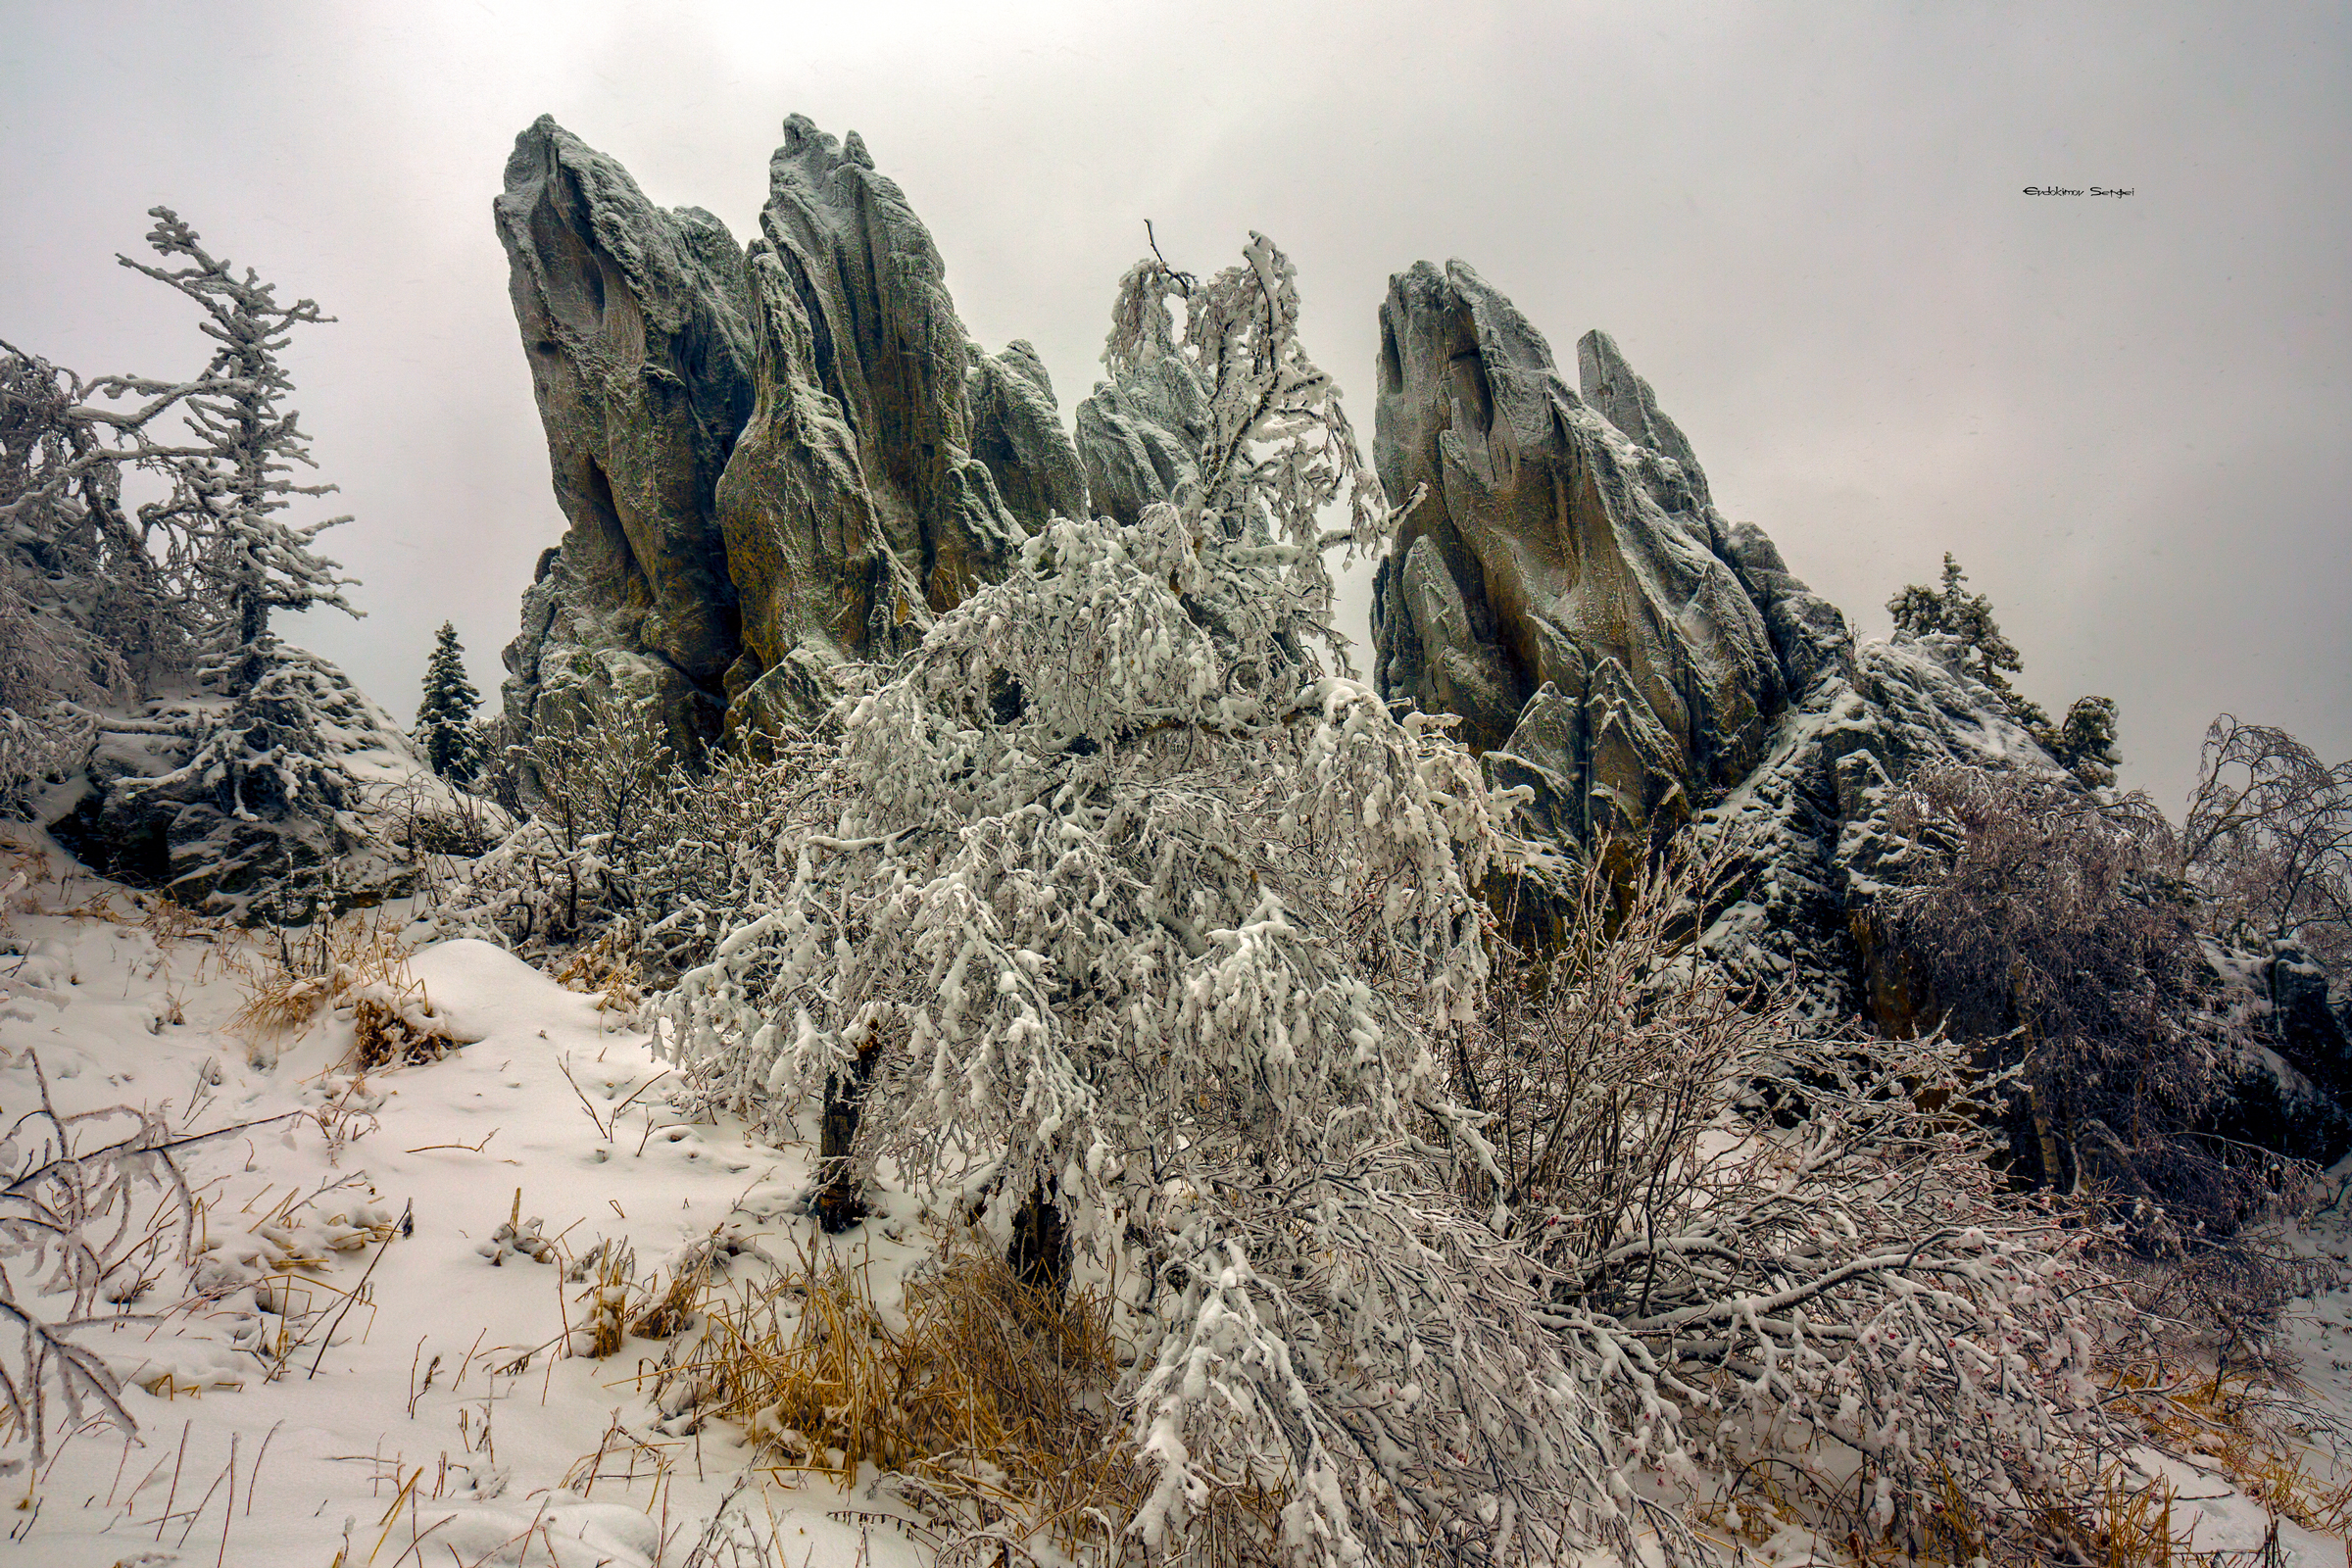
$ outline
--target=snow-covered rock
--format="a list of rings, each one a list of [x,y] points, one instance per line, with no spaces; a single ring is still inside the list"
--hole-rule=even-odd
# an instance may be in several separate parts
[[[1382,694],[1462,715],[1461,735],[1476,751],[1506,750],[1541,771],[1552,827],[1576,841],[1683,820],[1742,779],[1765,754],[1769,721],[1783,709],[1788,684],[1759,609],[1738,575],[1728,536],[1686,441],[1604,335],[1591,334],[1580,348],[1581,392],[1560,377],[1543,335],[1464,263],[1423,264],[1394,278],[1383,308],[1375,458],[1392,501],[1426,492],[1400,524],[1376,585],[1373,626]],[[1613,424],[1609,412],[1634,422],[1638,435]]]
[[[654,207],[623,169],[543,117],[518,136],[493,215],[511,263],[510,287],[548,441],[556,495],[571,524],[562,549],[564,572],[543,561],[538,582],[553,588],[527,607],[523,634],[509,651],[509,708],[528,725],[542,679],[572,664],[562,649],[625,650],[647,659],[661,713],[680,741],[715,732],[720,705],[712,694],[736,652],[735,598],[715,514],[715,484],[752,407],[752,333],[742,256],[722,223],[702,210]]]
[[[329,662],[300,650],[281,647],[260,690],[242,701],[205,694],[153,700],[138,714],[102,721],[79,787],[53,802],[55,836],[92,868],[131,885],[161,889],[181,905],[209,913],[300,918],[309,900],[334,909],[373,904],[412,890],[419,850],[447,839],[443,826],[497,812],[435,775],[397,722]]]
[[[1520,827],[1575,857],[1608,835],[1657,832],[1690,820],[1746,845],[1748,869],[1710,934],[1719,952],[1756,971],[1792,979],[1826,1011],[1862,1010],[1903,1027],[1901,986],[1874,965],[1866,910],[1888,841],[1879,814],[1886,785],[1929,760],[2055,768],[1943,638],[1863,644],[1839,612],[1794,576],[1763,529],[1724,518],[1690,443],[1605,332],[1580,340],[1576,388],[1563,379],[1540,331],[1458,260],[1394,276],[1383,308],[1376,459],[1393,501],[1427,491],[1402,523],[1377,577],[1373,632],[1382,695],[1457,715],[1493,785],[1527,789]]]
[[[1084,510],[1084,477],[1041,364],[1022,344],[984,358],[956,316],[932,237],[855,134],[840,142],[798,115],[786,122],[758,237],[742,250],[708,212],[655,207],[619,166],[543,117],[519,136],[495,216],[511,259],[514,307],[549,443],[556,492],[571,526],[524,598],[522,632],[507,651],[506,710],[523,737],[565,706],[565,689],[586,683],[652,706],[673,750],[687,756],[726,724],[758,723],[821,704],[832,664],[898,652],[938,612],[1004,572],[1019,540],[1051,514]]]

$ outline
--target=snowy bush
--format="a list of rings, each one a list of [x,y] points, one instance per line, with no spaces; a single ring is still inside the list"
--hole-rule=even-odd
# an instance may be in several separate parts
[[[492,844],[465,846],[479,858],[440,861],[430,915],[445,932],[483,937],[539,959],[599,946],[612,963],[662,984],[708,957],[726,914],[759,897],[749,884],[764,880],[757,853],[808,808],[814,742],[796,732],[713,750],[689,766],[668,752],[652,717],[621,695],[587,685],[562,722],[547,721],[507,765],[507,777],[525,777],[534,810],[514,823],[493,807],[487,816],[507,826]]]
[[[1790,1515],[1829,1536],[1938,1556],[2038,1560],[2051,1536],[2083,1525],[2084,1488],[2127,1439],[2097,1408],[2089,1377],[2100,1347],[2090,1314],[2120,1299],[2087,1250],[2098,1235],[2007,1187],[1991,1162],[1999,1091],[1946,1036],[1891,1042],[1824,1025],[1786,998],[1738,989],[1687,948],[1697,912],[1731,862],[1691,863],[1675,855],[1632,873],[1588,869],[1563,948],[1544,961],[1506,971],[1479,1027],[1460,1036],[1455,1070],[1465,1099],[1487,1115],[1504,1230],[1545,1269],[1557,1324],[1614,1430],[1651,1434],[1649,1452],[1697,1496],[1754,1523]]]
[[[125,701],[140,685],[183,664],[201,613],[186,604],[169,555],[161,562],[149,553],[150,530],[124,514],[120,472],[147,447],[142,427],[173,400],[165,397],[132,414],[113,415],[84,401],[122,386],[119,382],[89,383],[27,353],[0,344],[0,810],[23,807],[27,788],[79,766],[97,730],[93,709]]]
[[[668,1037],[706,1096],[773,1126],[819,1101],[844,1186],[890,1160],[900,1180],[945,1208],[964,1206],[1044,1284],[1065,1277],[1060,1248],[1141,1271],[1135,1434],[1157,1478],[1135,1528],[1155,1548],[1234,1489],[1284,1487],[1284,1537],[1298,1559],[1342,1561],[1412,1541],[1559,1541],[1599,1521],[1611,1452],[1542,1324],[1540,1284],[1459,1197],[1456,1168],[1477,1147],[1428,1047],[1434,1030],[1475,1008],[1485,965],[1483,911],[1472,891],[1493,834],[1474,764],[1434,726],[1395,717],[1365,686],[1324,670],[1314,646],[1328,595],[1315,512],[1347,487],[1375,514],[1328,382],[1298,350],[1289,264],[1261,239],[1248,261],[1184,301],[1200,343],[1181,335],[1165,303],[1180,281],[1148,265],[1126,279],[1111,362],[1194,378],[1214,410],[1197,485],[1133,525],[1058,519],[1027,543],[1012,576],[943,614],[906,666],[852,708],[823,792],[832,810],[759,846],[764,864],[738,920],[666,1004]],[[1367,1402],[1368,1376],[1420,1377],[1426,1396]]]
[[[2112,1431],[2087,1400],[2088,1337],[2063,1306],[2072,1250],[2045,1216],[2000,1198],[1972,1120],[1965,1062],[1939,1039],[1871,1057],[1854,1042],[1804,1037],[1783,1012],[1743,1013],[1706,982],[1625,993],[1672,956],[1653,939],[1608,978],[1554,977],[1552,1023],[1606,992],[1610,1010],[1582,1063],[1494,1022],[1488,973],[1496,931],[1481,895],[1505,847],[1473,759],[1420,713],[1397,714],[1324,660],[1321,509],[1348,494],[1367,544],[1385,517],[1325,378],[1298,350],[1290,266],[1261,238],[1243,265],[1200,287],[1150,263],[1124,280],[1109,360],[1114,375],[1189,378],[1208,413],[1193,481],[1134,523],[1057,519],[1026,543],[1012,575],[947,612],[891,678],[843,705],[839,742],[761,836],[740,842],[723,930],[661,1006],[662,1039],[703,1100],[786,1136],[814,1116],[822,1154],[819,1217],[845,1225],[882,1175],[935,1211],[976,1221],[1031,1284],[1056,1292],[1081,1268],[1119,1278],[1137,1358],[1120,1391],[1149,1486],[1127,1539],[1154,1557],[1244,1498],[1276,1496],[1280,1554],[1298,1564],[1550,1554],[1596,1543],[1628,1553],[1644,1528],[1686,1552],[1685,1503],[1766,1460],[1795,1463],[1823,1498],[1867,1469],[1864,1526],[1922,1535],[1938,1474],[1978,1488],[2007,1533],[2094,1461]],[[1565,1084],[1583,1075],[1627,1098],[1603,1103]],[[1794,1132],[1771,1124],[1774,1105],[1803,1107]],[[1650,1151],[1631,1188],[1621,1155]]]
[[[52,1434],[69,1434],[87,1420],[111,1423],[128,1438],[138,1425],[122,1398],[122,1383],[104,1356],[77,1338],[93,1326],[154,1320],[159,1314],[132,1308],[163,1276],[176,1276],[192,1259],[199,1203],[182,1168],[180,1151],[204,1139],[176,1134],[161,1112],[119,1105],[75,1113],[57,1110],[37,1058],[29,1058],[41,1102],[13,1119],[0,1143],[0,1444],[26,1441],[35,1466],[44,1462]]]
[[[2016,1070],[2017,1086],[2004,1120],[2012,1175],[2037,1187],[2101,1194],[2131,1220],[2138,1245],[2159,1254],[2221,1246],[2294,1200],[2300,1178],[2292,1161],[2207,1135],[2244,1048],[2252,997],[2233,992],[2207,962],[2194,931],[2203,910],[2170,872],[2179,858],[2172,828],[2143,797],[2104,798],[2048,775],[1949,766],[1920,773],[1891,804],[1890,825],[1913,843],[1904,885],[1883,896],[1874,913],[1928,1015],[1984,1049],[1991,1065]]]

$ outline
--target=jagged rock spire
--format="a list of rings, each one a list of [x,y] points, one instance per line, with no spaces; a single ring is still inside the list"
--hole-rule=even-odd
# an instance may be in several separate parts
[[[1758,607],[1742,587],[1687,442],[1605,336],[1592,333],[1579,349],[1586,396],[1560,378],[1544,336],[1469,267],[1457,261],[1440,270],[1424,262],[1393,279],[1384,307],[1375,457],[1386,493],[1403,499],[1425,485],[1427,497],[1403,521],[1375,586],[1374,636],[1381,692],[1462,715],[1464,738],[1478,751],[1507,750],[1544,767],[1560,829],[1576,840],[1681,818],[1740,778],[1761,756],[1767,723],[1786,699],[1786,679]]]
[[[509,650],[508,710],[527,735],[550,696],[580,680],[608,683],[652,706],[682,753],[733,722],[754,722],[820,701],[831,665],[901,647],[938,612],[1004,570],[1021,536],[1054,513],[1084,510],[1084,480],[1041,365],[1023,345],[985,359],[956,318],[932,237],[855,134],[840,143],[798,115],[785,122],[758,237],[744,250],[708,212],[655,207],[618,165],[543,117],[519,136],[494,213],[512,267],[512,293],[547,434],[557,495],[572,527],[526,596],[523,633]]]

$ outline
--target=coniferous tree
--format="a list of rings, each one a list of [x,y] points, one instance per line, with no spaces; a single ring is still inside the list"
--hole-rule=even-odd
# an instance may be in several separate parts
[[[197,303],[209,318],[201,329],[219,344],[200,383],[183,402],[192,447],[170,457],[172,519],[197,540],[200,559],[224,614],[218,675],[231,695],[251,694],[263,681],[271,662],[270,611],[327,605],[358,616],[340,590],[352,582],[311,548],[318,532],[349,520],[348,515],[298,524],[285,516],[297,498],[330,494],[335,485],[294,483],[294,467],[316,468],[297,412],[282,405],[293,384],[280,357],[292,326],[329,321],[311,299],[284,306],[250,267],[239,279],[233,265],[205,252],[195,231],[169,208],[158,207],[148,243],[174,268],[119,257],[121,264],[164,282]]]
[[[2111,698],[2085,695],[2071,705],[2063,720],[2049,732],[2036,734],[2055,759],[2084,784],[2097,788],[2112,785],[2121,760],[2117,740],[2117,706]]]
[[[2121,759],[2117,744],[2117,705],[2106,697],[2084,696],[2071,705],[2064,719],[2054,724],[2045,710],[2014,687],[2008,676],[2022,671],[2022,657],[1997,624],[1987,596],[1966,590],[1966,575],[1951,553],[1944,554],[1940,588],[1909,584],[1886,603],[1898,635],[1916,637],[1938,634],[1955,638],[1964,646],[1963,662],[1970,674],[2000,696],[2010,715],[2082,784],[2098,789],[2113,784]]]
[[[2015,717],[2030,727],[2048,724],[2046,712],[2015,690],[2007,676],[2022,671],[2022,658],[1995,622],[1988,597],[1966,590],[1966,574],[1949,552],[1944,555],[1940,590],[1910,584],[1886,604],[1898,633],[1915,636],[1938,633],[1958,638],[1966,646],[1968,672],[2001,696]]]
[[[434,772],[456,784],[469,784],[478,776],[484,761],[484,745],[473,717],[482,700],[466,677],[462,649],[452,622],[445,621],[436,634],[436,644],[429,660],[414,737]]]
[[[295,483],[295,468],[317,466],[296,411],[285,406],[293,381],[280,357],[292,326],[329,320],[310,299],[283,306],[256,272],[211,256],[175,212],[159,206],[148,241],[165,265],[117,260],[191,298],[207,315],[200,327],[218,346],[201,378],[179,390],[187,440],[145,457],[171,479],[171,495],[142,514],[185,541],[193,586],[212,613],[204,674],[230,705],[201,731],[187,763],[122,791],[184,803],[174,833],[172,887],[252,904],[263,897],[283,919],[308,919],[335,875],[331,865],[363,842],[352,812],[362,788],[330,747],[326,727],[361,700],[333,665],[279,643],[270,627],[271,611],[327,605],[359,616],[340,591],[352,581],[311,548],[319,531],[350,519],[290,520],[297,499],[331,493],[333,485]]]

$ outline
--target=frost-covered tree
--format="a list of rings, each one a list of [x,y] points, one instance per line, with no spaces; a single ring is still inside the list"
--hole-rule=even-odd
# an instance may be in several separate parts
[[[2057,761],[2084,785],[2094,788],[2112,787],[2121,759],[2118,743],[2118,709],[2112,698],[2086,696],[2075,700],[2058,725],[2036,732],[2036,737]]]
[[[1396,714],[1328,657],[1326,543],[1375,545],[1391,521],[1323,376],[1299,347],[1291,265],[1257,236],[1240,266],[1199,285],[1152,261],[1123,278],[1106,361],[1113,374],[1185,385],[1201,411],[1190,481],[1133,523],[1057,518],[1025,543],[1011,575],[940,615],[912,656],[843,702],[837,743],[790,804],[732,844],[731,890],[709,952],[661,1005],[660,1036],[705,1102],[820,1140],[819,1217],[838,1227],[895,1188],[949,1224],[977,1224],[1029,1281],[1051,1293],[1079,1275],[1114,1279],[1135,1362],[1121,1393],[1151,1489],[1121,1535],[1156,1555],[1271,1495],[1288,1562],[1546,1560],[1596,1543],[1630,1555],[1641,1531],[1688,1548],[1677,1484],[1699,1486],[1712,1380],[1751,1378],[1792,1353],[1830,1415],[1842,1378],[1906,1378],[1901,1348],[1821,1361],[1804,1326],[1847,1281],[1875,1280],[1874,1306],[1828,1331],[1839,1343],[1881,1321],[1936,1343],[1933,1386],[1947,1422],[2002,1415],[2013,1447],[2035,1403],[2000,1393],[2015,1378],[2074,1411],[2082,1347],[2042,1312],[2028,1345],[1996,1337],[2055,1265],[2005,1237],[1914,1235],[1884,1206],[1862,1251],[1816,1233],[1712,1300],[1713,1261],[1651,1256],[1648,1273],[1677,1281],[1671,1308],[1579,1299],[1574,1275],[1536,1239],[1460,1051],[1485,1009],[1494,926],[1481,893],[1504,847],[1475,761],[1426,714]],[[1902,1137],[1857,1140],[1854,1169],[1872,1204],[1898,1203],[1925,1122],[1886,1114]],[[1755,1161],[1754,1200],[1789,1223],[1775,1152]],[[1707,1137],[1721,1137],[1741,1063],[1708,1085]],[[2055,1473],[2049,1449],[1995,1471],[2013,1488]],[[1319,514],[1346,500],[1352,524],[1326,534]]]
[[[1890,803],[1889,824],[1914,847],[1874,914],[1924,1009],[2017,1076],[2006,1118],[2011,1174],[2040,1188],[2101,1192],[2114,1200],[2143,1248],[2159,1254],[2227,1246],[2296,1185],[2286,1162],[2207,1134],[2242,1051],[2243,1003],[2222,989],[2197,940],[2194,908],[2172,876],[2179,855],[2171,827],[2145,796],[2101,799],[2044,774],[1949,766],[1921,771]]]
[[[297,412],[285,405],[293,383],[281,357],[293,326],[330,321],[310,299],[281,305],[271,285],[202,249],[198,234],[169,208],[158,207],[148,240],[163,266],[118,256],[120,264],[166,283],[195,303],[206,315],[200,328],[217,346],[207,369],[181,400],[190,445],[168,460],[173,493],[164,513],[196,543],[198,564],[225,612],[220,671],[230,693],[251,693],[266,676],[271,654],[270,612],[327,606],[358,616],[340,590],[352,582],[311,547],[320,531],[351,519],[344,515],[298,522],[289,515],[299,500],[333,493],[335,485],[297,483],[295,471],[317,468]]]
[[[407,751],[396,725],[328,662],[276,641],[270,612],[327,605],[354,613],[334,565],[313,549],[317,533],[344,518],[300,519],[301,504],[333,488],[298,481],[313,462],[282,355],[293,327],[327,319],[310,300],[281,305],[272,286],[204,250],[194,230],[161,207],[148,238],[161,264],[119,260],[195,301],[212,353],[202,371],[181,381],[123,374],[86,380],[0,344],[0,795],[21,806],[34,780],[79,767],[103,734],[106,762],[60,834],[113,874],[160,882],[185,901],[218,908],[300,914],[345,877],[387,888],[406,874],[381,852],[385,835],[362,819],[395,787],[416,807],[448,794],[436,779],[421,789],[355,776],[345,760],[359,751]]]
[[[1689,948],[1692,924],[1737,860],[1691,861],[1685,841],[1645,865],[1590,863],[1573,882],[1561,941],[1542,961],[1508,957],[1478,1025],[1457,1037],[1454,1071],[1494,1149],[1510,1234],[1549,1270],[1562,1329],[1590,1352],[1610,1419],[1666,1425],[1728,1526],[1753,1543],[1793,1519],[1831,1539],[1876,1543],[1907,1560],[2064,1561],[2090,1533],[2082,1482],[2132,1434],[2094,1414],[2090,1304],[2115,1305],[2093,1256],[2095,1230],[2009,1189],[1992,1161],[2001,1088],[1971,1065],[1971,1048],[1941,1032],[1886,1041],[1812,1018],[1789,997],[1733,980]]]
[[[29,785],[77,767],[95,733],[99,711],[140,696],[161,679],[186,672],[207,621],[189,591],[187,542],[123,505],[123,470],[168,462],[174,452],[148,428],[188,391],[117,375],[89,381],[11,345],[0,344],[0,802],[20,805]]]
[[[331,492],[332,485],[297,483],[297,469],[316,467],[297,412],[286,405],[293,383],[281,357],[292,327],[328,320],[310,299],[281,305],[271,284],[205,251],[192,227],[160,206],[148,240],[163,265],[119,258],[122,265],[172,286],[203,310],[200,328],[217,346],[201,377],[175,387],[141,382],[139,388],[172,398],[186,427],[180,445],[146,455],[170,481],[170,495],[141,514],[177,539],[196,595],[216,612],[202,668],[225,708],[189,710],[191,754],[174,771],[121,785],[119,795],[181,803],[172,830],[173,885],[187,896],[248,909],[259,897],[277,919],[305,919],[330,895],[333,863],[364,845],[367,835],[355,815],[363,792],[327,737],[375,726],[381,717],[330,663],[280,644],[270,626],[272,611],[326,606],[359,615],[340,591],[351,582],[311,548],[318,532],[348,518],[294,519],[297,503]]]
[[[2322,959],[2338,968],[2352,962],[2352,760],[2330,766],[2285,730],[2221,714],[2208,729],[2180,845],[2180,868],[2212,902],[2216,929],[2227,937],[2260,942],[2298,938]]]
[[[1639,1459],[1597,1427],[1542,1322],[1541,1287],[1449,1184],[1480,1148],[1430,1049],[1433,1033],[1475,1007],[1486,961],[1477,881],[1494,838],[1474,762],[1418,715],[1398,721],[1368,688],[1328,670],[1317,648],[1328,591],[1318,509],[1349,490],[1364,518],[1381,515],[1325,378],[1298,345],[1296,283],[1281,252],[1257,238],[1245,264],[1193,290],[1177,322],[1175,275],[1148,262],[1124,279],[1108,361],[1191,378],[1216,410],[1193,487],[1136,522],[1060,518],[1028,541],[1012,574],[942,615],[903,668],[853,704],[829,773],[831,809],[744,851],[759,872],[736,921],[668,1002],[664,1033],[706,1095],[776,1127],[806,1109],[834,1134],[836,1218],[882,1161],[923,1202],[976,1219],[1035,1281],[1052,1288],[1070,1268],[1116,1269],[1135,1283],[1137,1438],[1158,1480],[1134,1528],[1156,1547],[1250,1487],[1285,1486],[1284,1538],[1297,1560],[1338,1562],[1454,1540],[1546,1544],[1599,1529],[1608,1474]],[[1372,1379],[1419,1390],[1384,1399]]]
[[[475,716],[482,700],[467,678],[463,652],[452,621],[439,627],[424,678],[422,697],[414,733],[417,746],[436,774],[462,785],[472,783],[485,763],[485,748]]]
[[[76,763],[92,737],[92,723],[81,704],[108,700],[127,685],[128,673],[93,613],[106,573],[103,548],[107,536],[88,506],[87,490],[104,499],[111,470],[90,457],[99,443],[71,414],[76,400],[71,376],[10,346],[0,364],[0,810],[21,808],[30,786]]]

